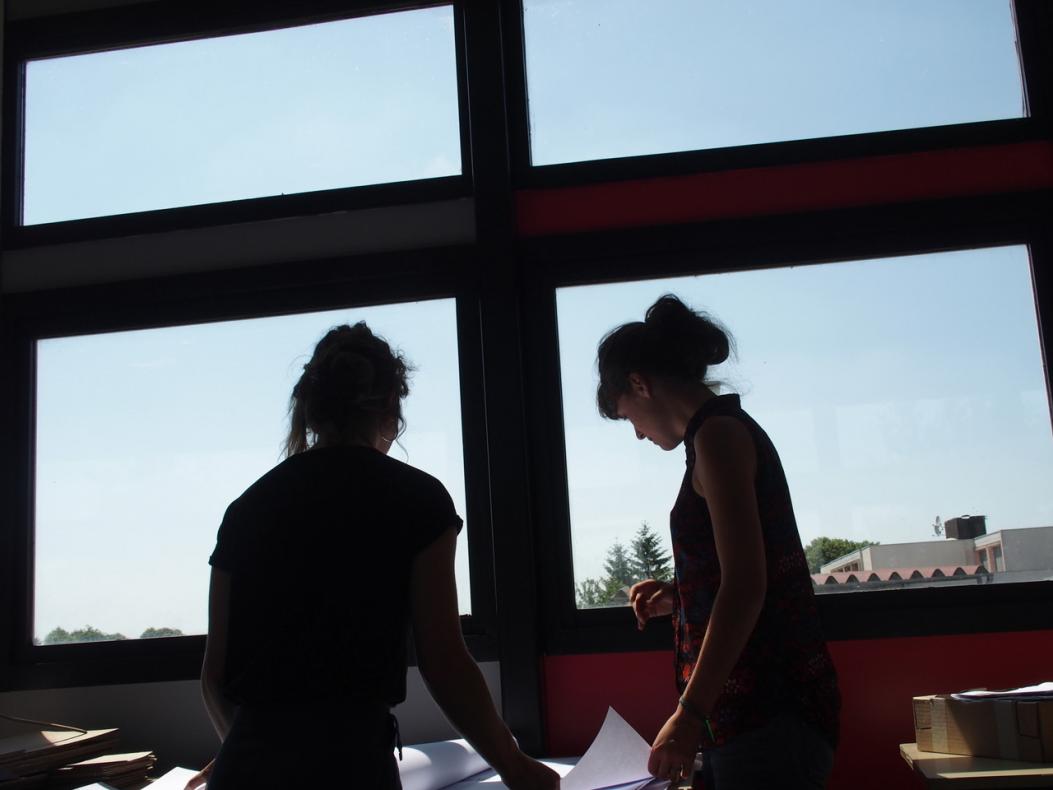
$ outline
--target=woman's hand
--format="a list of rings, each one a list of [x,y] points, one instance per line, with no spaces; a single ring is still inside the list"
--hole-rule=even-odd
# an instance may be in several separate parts
[[[673,591],[673,585],[652,579],[648,579],[637,583],[632,586],[629,593],[629,601],[637,618],[638,629],[642,630],[650,618],[672,614],[674,602]]]
[[[675,782],[691,774],[698,749],[701,742],[703,723],[678,708],[661,729],[653,744],[648,762],[648,771],[654,776],[660,779],[668,779]]]
[[[198,773],[189,780],[185,786],[184,790],[193,790],[204,785],[210,776],[214,765],[214,758]]]

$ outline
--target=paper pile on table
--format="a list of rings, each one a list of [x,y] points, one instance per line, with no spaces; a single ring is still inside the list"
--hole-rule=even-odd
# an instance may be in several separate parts
[[[669,781],[655,779],[646,770],[651,747],[614,709],[609,709],[602,727],[587,751],[581,758],[546,759],[540,760],[561,775],[561,790],[643,790],[663,790],[668,787]],[[462,739],[406,746],[399,767],[403,790],[499,790],[505,787],[498,776],[467,741]],[[175,768],[151,785],[151,790],[181,790],[195,772],[185,768]],[[296,777],[290,777],[291,787]]]
[[[142,784],[155,762],[154,753],[107,754],[118,745],[120,733],[117,728],[88,730],[72,727],[36,723],[0,715],[0,790],[31,790],[36,787],[51,790],[67,790],[97,781],[105,781],[113,787],[129,787]]]
[[[136,787],[141,785],[157,761],[153,751],[103,755],[67,765],[59,768],[51,774],[48,784],[48,789],[71,788],[78,788],[88,783],[102,781],[111,787],[118,788]]]
[[[1044,701],[1053,700],[1053,682],[1045,682],[1039,684],[1012,689],[1002,690],[992,690],[982,689],[966,691],[950,695],[956,700],[965,701],[997,700],[1006,701]]]

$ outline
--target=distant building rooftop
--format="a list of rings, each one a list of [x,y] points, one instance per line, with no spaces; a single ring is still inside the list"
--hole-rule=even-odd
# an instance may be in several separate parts
[[[939,566],[892,568],[812,574],[813,583],[821,586],[828,585],[895,581],[952,579],[973,576],[985,575],[990,572],[982,565]]]

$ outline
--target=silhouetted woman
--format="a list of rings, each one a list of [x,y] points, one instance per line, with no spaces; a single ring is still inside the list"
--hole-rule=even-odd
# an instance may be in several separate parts
[[[690,772],[697,750],[702,747],[706,790],[753,788],[819,788],[825,785],[837,739],[840,700],[835,671],[821,633],[812,587],[781,462],[767,434],[742,408],[737,394],[717,395],[706,382],[707,370],[729,357],[730,337],[715,322],[667,294],[649,308],[644,321],[625,324],[603,337],[598,350],[598,406],[604,417],[629,420],[639,439],[648,439],[666,451],[684,443],[687,469],[670,517],[675,576],[671,584],[648,579],[633,586],[629,598],[641,628],[654,616],[673,614],[676,677],[681,700],[653,743],[649,767],[656,776],[675,779]]]
[[[445,488],[436,478],[386,455],[403,428],[401,403],[408,393],[406,361],[363,323],[331,329],[318,344],[292,394],[286,459],[249,487],[226,511],[210,561],[209,630],[201,680],[206,706],[223,743],[215,760],[187,786],[194,787],[207,778],[209,789],[289,787],[399,788],[400,782],[393,751],[398,745],[397,723],[389,710],[405,698],[408,624],[413,626],[418,667],[443,711],[512,788],[556,788],[557,774],[522,753],[496,712],[480,672],[465,648],[461,633],[454,574],[455,542],[462,523]]]

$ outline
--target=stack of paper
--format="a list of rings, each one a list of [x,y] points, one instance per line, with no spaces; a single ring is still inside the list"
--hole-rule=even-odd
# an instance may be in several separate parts
[[[955,700],[966,701],[993,700],[991,699],[1014,701],[1032,701],[1053,700],[1053,682],[1045,682],[1040,684],[1013,689],[997,691],[983,690],[973,690],[951,695]]]
[[[47,774],[65,765],[98,755],[114,747],[118,743],[119,732],[116,728],[84,731],[74,730],[39,729],[35,725],[29,725],[0,719],[0,790],[30,785],[24,781],[17,785],[9,784],[14,780]]]
[[[48,785],[49,790],[59,790],[63,788],[76,788],[95,781],[102,781],[114,788],[137,787],[144,783],[148,773],[157,761],[153,751],[132,753],[103,755],[67,765],[56,770],[51,776]]]

